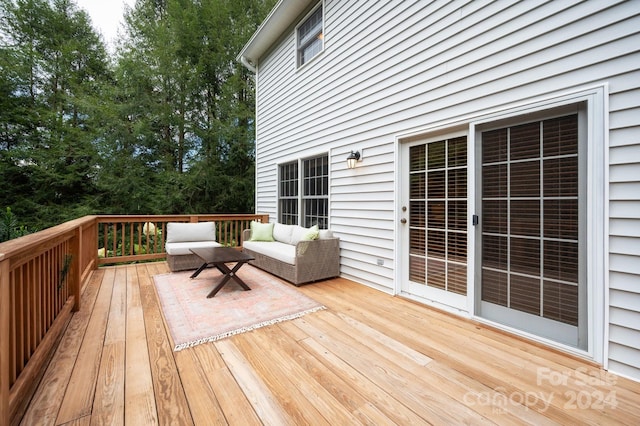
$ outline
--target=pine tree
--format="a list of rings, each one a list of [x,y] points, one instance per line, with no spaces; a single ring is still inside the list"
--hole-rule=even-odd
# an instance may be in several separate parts
[[[87,14],[79,9],[70,0],[36,0],[18,1],[2,0],[0,4],[4,34],[2,49],[3,69],[8,71],[2,86],[12,107],[3,114],[2,153],[0,174],[5,181],[14,182],[0,198],[0,205],[13,206],[17,215],[28,220],[31,227],[43,228],[91,211],[94,207],[95,181],[97,158],[94,142],[96,135],[91,123],[90,106],[101,98],[98,82],[109,74],[105,48],[90,24]]]

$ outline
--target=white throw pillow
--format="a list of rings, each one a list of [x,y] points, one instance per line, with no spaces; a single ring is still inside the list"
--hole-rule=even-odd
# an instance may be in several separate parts
[[[166,242],[170,243],[177,242],[213,241],[216,241],[215,222],[183,223],[169,222],[167,225],[167,238]]]
[[[282,243],[291,244],[291,239],[294,226],[292,225],[287,225],[278,223],[274,223],[273,236],[274,240]]]
[[[319,239],[329,239],[333,238],[333,234],[331,230],[327,229],[325,229],[319,231]]]

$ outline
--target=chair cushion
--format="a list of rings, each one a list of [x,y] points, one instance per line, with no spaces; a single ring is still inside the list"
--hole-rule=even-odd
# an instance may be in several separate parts
[[[221,247],[221,244],[214,241],[197,241],[193,242],[181,242],[165,243],[165,249],[168,255],[189,255],[193,254],[189,249],[196,248]]]
[[[167,243],[204,241],[216,241],[215,222],[185,223],[169,222],[167,225]]]

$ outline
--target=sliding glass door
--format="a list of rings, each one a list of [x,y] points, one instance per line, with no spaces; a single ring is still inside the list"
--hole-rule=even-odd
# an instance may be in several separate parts
[[[581,154],[579,117],[577,113],[536,121],[484,130],[480,135],[479,173],[478,180],[480,191],[480,292],[480,315],[491,320],[559,342],[584,349],[586,345],[586,292],[584,274],[585,248],[582,243],[584,219],[583,215],[584,177]]]

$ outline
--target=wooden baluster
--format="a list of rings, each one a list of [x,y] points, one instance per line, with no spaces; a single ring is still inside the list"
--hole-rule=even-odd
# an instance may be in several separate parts
[[[167,222],[162,222],[162,233],[160,238],[155,238],[154,241],[154,253],[162,252],[166,252],[165,246],[164,246],[166,238],[167,232],[166,230],[167,226]],[[158,250],[158,244],[160,244],[160,250]]]
[[[69,251],[72,255],[68,278],[68,293],[74,297],[74,304],[73,311],[75,312],[79,311],[81,302],[81,289],[82,285],[81,280],[82,269],[80,263],[80,248],[81,250],[82,229],[77,228],[75,234],[70,243],[70,247]]]
[[[129,253],[126,252],[126,223],[122,222],[121,225],[120,223],[122,232],[121,239],[121,247],[122,245],[121,252],[121,256],[125,256]]]
[[[25,310],[26,300],[24,280],[22,267],[16,268],[15,283],[17,296],[16,316],[15,320],[16,330],[16,373],[18,376],[24,365],[25,359],[25,337],[24,333],[25,325]]]
[[[229,222],[225,220],[223,222],[222,220],[223,226],[223,234],[221,238],[223,242],[221,243],[225,246],[228,246],[229,242],[228,236],[229,234]]]
[[[35,350],[39,344],[41,339],[40,318],[41,314],[40,287],[40,283],[38,279],[39,263],[39,256],[31,260],[31,269],[30,274],[33,287],[33,297],[32,306],[34,306],[33,319],[33,349]]]
[[[103,239],[104,257],[108,257],[108,224],[104,223],[101,226],[103,233]]]
[[[25,279],[28,290],[26,331],[27,351],[27,360],[29,359],[35,350],[36,346],[35,337],[35,320],[37,307],[35,304],[36,299],[35,294],[35,281],[32,274],[33,268],[33,259],[25,263]]]
[[[134,222],[130,222],[128,225],[129,231],[129,239],[128,237],[129,242],[129,246],[128,255],[132,255],[137,253],[136,252],[134,242]]]
[[[117,237],[118,239],[117,230],[117,223],[113,223],[111,227],[112,231],[112,233],[111,231],[113,241],[112,246],[112,256],[117,256]]]

